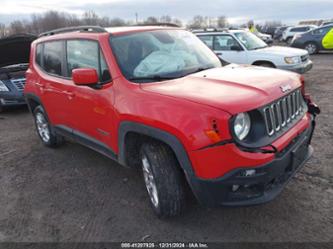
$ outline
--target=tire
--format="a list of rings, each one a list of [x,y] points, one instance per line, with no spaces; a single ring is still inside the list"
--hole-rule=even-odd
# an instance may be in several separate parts
[[[313,42],[308,42],[310,43],[306,43],[304,46],[304,49],[307,50],[310,55],[315,54],[319,53],[318,52],[318,46],[317,44]]]
[[[185,205],[184,177],[183,176],[176,158],[172,151],[165,145],[156,141],[150,141],[143,144],[141,148],[140,155],[142,166],[144,180],[150,201],[152,207],[159,218],[165,218],[179,215],[182,211]]]
[[[272,63],[266,62],[260,62],[262,63],[255,64],[255,65],[268,68],[275,68],[275,67]]]
[[[53,131],[51,126],[49,122],[45,111],[42,107],[43,106],[38,106],[33,110],[34,117],[37,133],[44,145],[48,147],[56,147],[60,146],[63,142],[63,137],[62,137],[58,135]]]
[[[286,40],[286,42],[289,46],[291,44],[292,38],[293,37],[288,37]]]

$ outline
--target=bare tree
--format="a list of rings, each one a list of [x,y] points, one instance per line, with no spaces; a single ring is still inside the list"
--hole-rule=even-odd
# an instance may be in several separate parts
[[[200,15],[195,15],[197,16],[194,16],[192,20],[190,22],[188,26],[189,28],[194,29],[198,29],[206,27],[206,22],[204,17]]]
[[[0,38],[7,36],[6,35],[6,28],[5,24],[0,23]]]
[[[229,25],[226,17],[224,16],[219,16],[217,22],[217,27],[220,28],[225,28],[229,26],[227,25]]]
[[[23,22],[19,20],[15,20],[17,21],[14,21],[10,23],[10,28],[9,26],[10,32],[8,33],[12,34],[16,34],[25,33],[25,26]]]
[[[126,23],[123,19],[119,18],[115,18],[111,19],[108,26],[112,27],[121,26],[125,26],[126,24]]]
[[[183,26],[183,24],[181,20],[176,18],[175,17],[172,21],[172,23],[173,23],[181,27]]]
[[[168,15],[164,15],[166,16],[161,16],[160,18],[160,22],[163,23],[172,23],[172,18]]]
[[[153,16],[151,16],[147,18],[144,22],[144,24],[156,24],[160,21],[157,20],[159,19]]]
[[[98,25],[99,19],[100,19],[99,17],[94,11],[90,10],[86,12],[83,15],[83,23],[86,25]]]

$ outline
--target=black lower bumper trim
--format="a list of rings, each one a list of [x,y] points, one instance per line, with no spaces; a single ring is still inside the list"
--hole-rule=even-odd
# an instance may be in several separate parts
[[[310,144],[314,125],[314,121],[310,127],[296,138],[281,152],[277,154],[274,160],[267,164],[256,168],[240,168],[230,172],[221,178],[212,180],[194,179],[195,185],[194,191],[196,196],[202,205],[210,207],[223,206],[245,206],[261,204],[271,201],[280,194],[284,187],[301,168],[312,155],[313,150]],[[246,170],[252,170],[255,169],[255,173],[248,175]]]

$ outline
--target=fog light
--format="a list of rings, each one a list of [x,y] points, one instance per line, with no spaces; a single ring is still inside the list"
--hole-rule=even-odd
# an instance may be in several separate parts
[[[239,189],[240,186],[238,185],[232,185],[232,191],[235,192]]]
[[[256,174],[256,170],[255,169],[251,169],[249,170],[245,170],[241,172],[241,176],[249,177],[250,176],[254,176]]]

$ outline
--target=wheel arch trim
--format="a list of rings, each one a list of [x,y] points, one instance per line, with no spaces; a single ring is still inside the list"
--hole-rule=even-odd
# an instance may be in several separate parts
[[[185,148],[179,139],[174,135],[166,131],[140,123],[129,121],[123,121],[120,125],[118,131],[118,144],[119,148],[118,153],[118,162],[123,165],[126,165],[126,151],[125,138],[127,133],[133,132],[153,138],[165,143],[170,147],[175,154],[180,166],[184,173],[188,183],[193,193],[199,201],[201,200],[200,196],[202,195],[201,190],[200,182],[198,181],[192,166],[192,164],[186,151]]]

